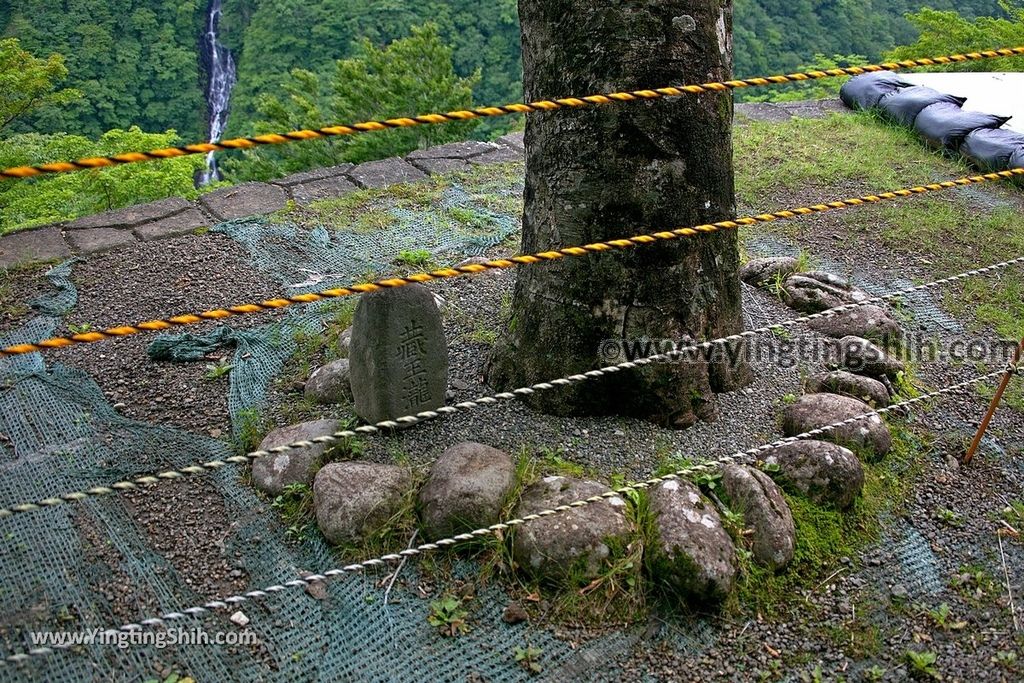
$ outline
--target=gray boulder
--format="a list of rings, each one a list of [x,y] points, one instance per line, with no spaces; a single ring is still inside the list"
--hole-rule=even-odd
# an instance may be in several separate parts
[[[873,305],[864,305],[847,311],[814,320],[808,323],[809,327],[823,335],[835,338],[841,338],[850,335],[885,342],[897,339],[902,335],[902,329],[899,322],[894,318],[883,308]]]
[[[775,570],[783,569],[792,560],[795,549],[795,527],[790,509],[780,489],[769,476],[754,467],[733,464],[725,467],[722,472],[722,485],[733,507],[743,514],[746,527],[752,530],[752,553],[755,560],[765,566]]]
[[[587,578],[595,578],[605,567],[605,562],[611,555],[613,546],[626,547],[633,531],[625,515],[625,501],[616,496],[589,505],[532,521],[516,528],[513,545],[513,555],[516,562],[539,578],[563,580],[578,572]],[[523,493],[515,512],[517,518],[605,493],[609,488],[597,482],[551,475],[528,487]]]
[[[364,420],[373,423],[444,406],[448,369],[448,351],[441,320],[433,294],[421,285],[415,284],[362,295],[354,316],[349,354],[351,385],[356,413]]]
[[[348,461],[325,465],[316,475],[313,487],[315,516],[321,532],[330,543],[356,543],[384,527],[402,508],[413,484],[412,477],[408,470],[397,466],[365,462]]]
[[[304,390],[305,397],[318,404],[334,404],[351,401],[353,397],[350,382],[349,359],[342,358],[331,362],[317,369],[306,382]]]
[[[844,396],[824,393],[805,395],[784,409],[782,427],[786,436],[793,436],[870,412],[872,408],[862,401]],[[817,437],[825,440],[863,452],[877,459],[885,456],[891,448],[892,440],[889,429],[879,416],[873,415],[830,430]]]
[[[838,341],[839,362],[841,366],[857,373],[877,378],[885,377],[891,380],[896,380],[899,374],[904,371],[905,367],[901,361],[888,355],[884,351],[868,340],[860,337],[852,336],[846,336]]]
[[[890,402],[889,391],[883,383],[875,379],[840,370],[812,375],[806,382],[806,389],[808,393],[833,393],[858,399],[876,408],[888,406]]]
[[[440,538],[498,523],[503,504],[515,481],[513,461],[506,453],[486,445],[473,442],[464,442],[447,449],[434,463],[426,482],[419,492],[422,522],[428,538]]]
[[[844,509],[851,507],[864,486],[864,468],[854,453],[847,449],[828,442],[812,440],[802,440],[771,450],[765,458],[765,462],[779,466],[779,478],[785,488],[803,495],[816,504]]]
[[[313,480],[316,468],[325,454],[335,447],[335,442],[298,449],[290,449],[284,452],[256,458],[252,465],[252,474],[255,485],[262,491],[272,496],[280,495],[289,484],[310,484]],[[340,421],[328,419],[305,422],[275,429],[268,434],[259,445],[259,450],[266,450],[335,433],[342,428]]]
[[[846,280],[832,274],[818,271],[814,271],[790,276],[783,282],[781,297],[788,306],[802,312],[814,313],[846,304],[863,301],[869,298],[867,294],[855,288]]]
[[[657,540],[655,548],[651,549],[651,565],[655,578],[682,595],[702,601],[716,602],[722,600],[731,591],[736,575],[736,550],[713,505],[703,497],[698,488],[686,481],[668,480],[649,492],[650,511],[655,521]]]
[[[797,258],[791,257],[771,257],[754,259],[741,266],[739,273],[740,280],[754,286],[760,286],[773,283],[778,278],[784,279],[793,274],[799,269],[799,262]]]

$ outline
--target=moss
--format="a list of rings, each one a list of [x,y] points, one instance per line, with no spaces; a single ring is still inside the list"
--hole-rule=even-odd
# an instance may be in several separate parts
[[[736,597],[730,604],[734,610],[750,609],[763,614],[771,614],[776,606],[790,601],[799,588],[815,585],[835,569],[841,557],[855,557],[861,549],[880,538],[883,519],[898,512],[919,469],[927,446],[919,437],[900,425],[890,425],[893,436],[893,449],[882,462],[865,464],[865,482],[863,491],[851,511],[842,511],[820,506],[800,496],[783,493],[792,512],[796,531],[796,546],[793,560],[785,572],[778,574],[756,565],[747,557],[741,563],[741,577]]]

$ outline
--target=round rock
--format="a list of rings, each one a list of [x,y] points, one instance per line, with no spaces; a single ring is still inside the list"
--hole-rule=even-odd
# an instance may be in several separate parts
[[[809,313],[815,313],[846,304],[860,302],[869,298],[867,294],[851,285],[844,279],[829,273],[815,271],[790,276],[784,281],[780,294],[785,303],[796,310]]]
[[[876,408],[888,406],[890,402],[890,398],[888,390],[882,382],[869,377],[858,375],[845,371],[834,371],[825,373],[819,373],[812,376],[806,381],[806,389],[808,393],[832,393],[858,399]]]
[[[803,495],[816,504],[844,509],[851,507],[863,488],[864,472],[861,462],[850,450],[828,442],[812,440],[803,440],[771,450],[765,458],[765,462],[779,466],[779,478],[787,489]]]
[[[888,355],[884,351],[867,339],[851,335],[841,338],[838,343],[840,366],[859,374],[863,374],[876,378],[887,378],[894,381],[905,368],[901,361]]]
[[[512,552],[517,563],[538,577],[559,580],[578,572],[591,579],[599,575],[611,553],[608,541],[627,546],[632,530],[625,516],[625,502],[617,495],[601,501],[529,522],[516,528]],[[551,475],[528,487],[523,493],[515,512],[516,518],[609,492],[609,488],[597,482]]]
[[[736,550],[713,505],[705,499],[694,485],[680,480],[668,480],[649,492],[650,510],[654,520],[657,537],[656,547],[651,550],[651,565],[656,579],[665,583],[683,596],[701,601],[716,602],[722,600],[731,591],[736,575]]]
[[[342,358],[330,362],[316,370],[306,382],[304,390],[305,397],[318,404],[334,404],[352,401],[352,392],[350,384],[349,365],[349,359]]]
[[[514,465],[512,459],[504,452],[483,444],[472,442],[464,442],[448,448],[435,462],[419,495],[423,527],[429,538],[442,538],[498,523],[503,504],[514,483]]]
[[[402,467],[366,462],[350,462],[329,463],[317,472],[313,487],[315,516],[319,527],[325,538],[331,543],[356,543],[379,530],[400,511],[413,483],[410,472]]]
[[[870,412],[872,408],[862,401],[844,396],[826,393],[804,395],[793,404],[786,406],[783,412],[783,431],[786,436],[793,436]],[[892,440],[888,426],[876,414],[827,431],[819,438],[863,452],[871,458],[882,458],[891,450]]]
[[[902,335],[902,329],[899,323],[883,308],[873,305],[864,305],[853,309],[808,322],[810,328],[826,336],[837,338],[848,336],[855,336],[885,342],[897,339]]]
[[[754,286],[761,286],[775,282],[779,278],[785,278],[795,273],[799,268],[799,262],[797,258],[791,257],[771,257],[750,260],[740,268],[739,276],[742,281]]]
[[[733,507],[743,514],[746,527],[752,531],[752,553],[755,560],[765,566],[775,570],[783,569],[792,560],[795,549],[795,527],[790,509],[780,489],[770,477],[756,468],[733,464],[725,467],[722,472],[722,485]]]
[[[321,459],[335,444],[331,443],[296,449],[290,449],[281,453],[262,456],[255,459],[252,465],[252,474],[255,485],[262,491],[272,496],[280,495],[289,484],[310,484],[313,480],[316,468]],[[342,429],[340,421],[326,419],[306,422],[275,429],[268,434],[259,445],[259,450],[268,450],[300,441],[305,441],[332,434]]]

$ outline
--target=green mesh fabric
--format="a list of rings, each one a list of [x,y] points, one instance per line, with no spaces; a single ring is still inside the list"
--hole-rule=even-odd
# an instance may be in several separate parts
[[[328,583],[326,600],[298,588],[241,607],[262,644],[254,647],[178,646],[165,648],[94,645],[37,659],[22,667],[0,667],[0,681],[154,680],[160,668],[205,681],[263,681],[536,680],[513,659],[516,647],[541,648],[542,680],[599,679],[610,674],[608,661],[628,654],[647,628],[611,629],[578,645],[553,630],[526,625],[508,626],[501,618],[508,599],[498,584],[486,586],[469,606],[471,631],[448,639],[427,623],[431,604],[413,589],[425,578],[414,560],[406,565],[385,606],[380,574],[354,575]],[[166,557],[152,548],[122,495],[20,515],[0,523],[3,540],[0,568],[0,656],[28,649],[30,631],[104,629],[217,598],[194,591]],[[33,353],[0,364],[0,448],[0,502],[12,504],[228,455],[229,445],[206,436],[126,419],[111,407],[88,374]],[[354,280],[369,269],[387,273],[400,250],[426,248],[441,262],[462,259],[504,239],[517,228],[516,218],[494,214],[457,187],[449,189],[442,201],[482,217],[471,232],[447,219],[443,204],[432,210],[393,209],[394,226],[377,235],[322,228],[306,231],[267,219],[238,221],[215,228],[242,243],[252,261],[285,285],[311,281],[293,292]],[[335,568],[341,562],[320,538],[288,542],[277,511],[245,484],[241,468],[229,468],[203,478],[222,496],[231,525],[223,531],[224,555],[240,558],[250,589],[290,581],[301,574]],[[200,359],[211,347],[234,346],[229,405],[236,432],[245,410],[260,409],[267,387],[296,348],[296,332],[313,333],[322,328],[323,304],[293,309],[270,324],[243,330],[221,327],[208,334],[156,337],[152,352],[169,360]],[[53,335],[59,318],[73,309],[76,299],[69,261],[49,272],[52,293],[35,303],[39,314],[17,330],[0,336],[0,344],[34,341]],[[709,628],[699,624],[666,629],[665,636],[676,649],[697,652],[714,640]],[[228,612],[178,623],[184,627],[200,625],[208,632],[238,628],[227,621]],[[126,613],[111,600],[112,583],[142,600]],[[467,579],[479,571],[472,563],[460,560],[454,573]]]

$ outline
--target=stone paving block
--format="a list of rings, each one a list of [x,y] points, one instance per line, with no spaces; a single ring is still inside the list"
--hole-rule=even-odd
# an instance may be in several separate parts
[[[318,200],[341,196],[357,189],[356,185],[344,177],[332,176],[306,182],[292,186],[291,190],[294,200],[300,204],[306,204]]]
[[[202,196],[199,201],[210,213],[220,220],[229,220],[261,214],[268,214],[279,210],[285,206],[287,199],[286,193],[281,187],[265,183],[251,182],[221,189]]]
[[[181,212],[192,207],[191,203],[181,197],[171,197],[156,201],[83,217],[66,224],[64,229],[71,230],[101,228],[132,227],[164,218]]]
[[[467,159],[474,156],[478,156],[494,150],[496,146],[490,143],[470,140],[472,141],[455,142],[424,149],[415,150],[406,156],[407,160],[432,159]]]
[[[133,232],[142,241],[149,241],[179,236],[188,234],[201,227],[209,226],[211,221],[195,208],[191,208],[186,211],[157,221],[136,227]]]
[[[290,187],[315,181],[338,176],[342,176],[350,171],[355,165],[347,163],[341,165],[318,169],[294,174],[270,181],[273,184]]]
[[[476,165],[495,163],[522,161],[524,158],[524,153],[509,147],[499,147],[485,154],[471,158],[469,162]]]
[[[137,242],[131,231],[112,228],[92,228],[67,231],[66,238],[76,252],[84,254],[90,254],[106,251]]]
[[[45,261],[65,259],[73,255],[57,226],[50,226],[29,230],[22,231],[0,237],[0,268],[7,268],[39,261]]]
[[[467,160],[459,158],[441,158],[437,159],[417,159],[412,161],[413,165],[430,175],[436,175],[470,168],[470,164]]]
[[[784,122],[788,121],[792,118],[789,112],[783,109],[776,104],[756,102],[758,103],[745,103],[737,104],[735,108],[735,113],[738,117],[742,117],[756,121],[780,122]]]
[[[504,135],[496,139],[496,142],[505,146],[521,151],[525,151],[524,133],[522,130]]]
[[[793,116],[800,118],[825,118],[834,113],[848,112],[839,99],[826,99],[824,100],[818,100],[784,103],[779,103],[778,106]]]
[[[367,162],[356,166],[348,175],[361,188],[377,188],[395,184],[412,182],[424,179],[427,177],[423,172],[401,158],[391,158],[382,160]]]

